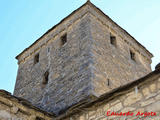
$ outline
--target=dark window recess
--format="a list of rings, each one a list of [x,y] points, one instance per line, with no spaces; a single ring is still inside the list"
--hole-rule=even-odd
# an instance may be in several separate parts
[[[39,61],[39,53],[35,55],[34,60],[34,64],[38,63]]]
[[[64,34],[61,38],[61,46],[63,46],[67,41],[67,34]]]
[[[50,47],[48,47],[47,51],[49,54],[50,50]]]
[[[42,84],[46,85],[48,83],[49,77],[49,72],[47,70],[44,74]]]
[[[111,80],[107,79],[107,85],[110,86],[110,81]]]
[[[131,59],[135,61],[135,53],[134,52],[130,50],[130,55]]]
[[[110,35],[110,43],[115,46],[116,46],[116,37],[111,34]]]
[[[46,120],[40,117],[36,117],[36,119],[34,120]]]

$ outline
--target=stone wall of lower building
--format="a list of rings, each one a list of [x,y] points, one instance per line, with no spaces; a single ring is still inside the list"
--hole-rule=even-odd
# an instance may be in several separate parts
[[[5,91],[1,90],[0,91],[0,120],[53,120],[51,119],[55,116],[51,114],[50,114],[35,107],[27,101],[23,99],[15,97],[16,96],[13,96],[9,93]]]
[[[160,118],[160,72],[156,75],[151,76],[153,77],[146,77],[142,79],[139,82],[130,84],[121,89],[118,89],[111,93],[103,96],[91,103],[92,104],[85,105],[85,107],[79,107],[76,111],[76,107],[73,111],[71,115],[65,118],[63,117],[60,119],[71,120],[121,120],[159,120]],[[113,111],[115,113],[126,113],[130,112],[127,117],[125,114],[124,116],[113,115]]]

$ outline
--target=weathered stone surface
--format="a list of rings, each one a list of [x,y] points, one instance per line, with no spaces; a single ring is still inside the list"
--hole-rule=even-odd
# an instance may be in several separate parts
[[[156,101],[158,102],[155,102],[149,106],[147,107],[146,108],[147,111],[156,112],[160,112],[160,101]]]
[[[126,84],[143,76],[151,71],[149,61],[145,61],[147,60],[137,52],[140,48],[133,43],[132,44],[132,39],[127,36],[125,36],[121,30],[117,28],[117,26],[113,24],[109,21],[106,22],[106,18],[101,16],[100,14],[94,11],[94,9],[91,9],[91,33],[93,38],[92,47],[93,58],[96,64],[92,64],[94,65],[94,69],[93,70],[95,75],[94,80],[94,84],[95,82],[94,88],[95,92],[99,95],[101,95],[119,86]],[[128,49],[132,50],[133,48],[136,55],[136,62],[132,60],[131,59],[129,54],[130,54]],[[112,45],[110,41],[110,38],[111,34],[116,37],[116,46]],[[108,84],[108,79],[110,81],[108,86],[107,82]],[[141,51],[140,54],[141,52],[143,53],[141,54],[146,53]],[[105,89],[108,88],[110,89]]]
[[[85,120],[85,116],[83,115],[81,116],[80,116],[79,120]]]
[[[142,94],[141,93],[137,93],[136,95],[136,93],[132,93],[131,95],[126,98],[123,104],[126,106],[131,105],[142,99]]]
[[[142,107],[150,104],[155,102],[156,101],[152,98],[150,99],[149,99],[141,103],[141,105]]]
[[[135,39],[122,29],[109,18],[102,13],[91,4],[86,4],[72,15],[67,18],[59,25],[49,31],[34,44],[17,57],[19,66],[16,84],[14,94],[19,97],[12,96],[10,93],[0,91],[0,120],[46,120],[56,119],[57,120],[113,120],[120,119],[124,120],[125,118],[133,120],[134,119],[138,119],[135,115],[138,112],[156,112],[158,115],[151,119],[159,119],[160,107],[160,77],[158,69],[152,73],[146,76],[145,75],[151,71],[151,59],[152,55],[144,48],[140,44],[135,41]],[[114,112],[126,112],[133,111],[135,116],[107,116],[107,111]],[[116,39],[115,44],[111,43],[111,35]],[[32,103],[38,107],[35,107],[28,101],[18,98],[22,97],[32,102]],[[53,112],[61,115],[57,116],[57,117],[47,112]],[[62,37],[67,33],[67,39],[62,41]],[[130,54],[131,50],[134,54],[134,60]],[[35,60],[35,58],[39,53],[39,60]],[[137,80],[139,78],[145,76],[144,78]],[[36,65],[34,61],[38,61]],[[147,117],[145,118],[149,119],[151,118]]]
[[[160,91],[160,82],[157,83],[157,87]]]
[[[0,120],[37,120],[36,117],[38,117],[42,119],[43,120],[51,120],[56,116],[49,114],[51,113],[48,113],[39,109],[32,105],[27,101],[20,98],[18,98],[7,93],[6,91],[0,90]]]
[[[116,24],[112,20],[97,9],[89,2],[79,9],[45,34],[31,46],[28,48],[17,57],[19,65],[17,78],[14,95],[25,98],[26,99],[36,106],[46,111],[56,113],[57,115],[63,113],[66,109],[79,102],[92,96],[99,97],[104,93],[109,92],[118,87],[124,85],[141,77],[152,71],[151,70],[151,61],[152,55],[130,35]],[[129,102],[123,103],[127,105],[138,101],[142,96],[135,97],[127,98]],[[113,103],[114,109],[115,111],[122,107],[121,102],[117,103]],[[111,37],[114,37],[116,41],[114,46],[111,41]],[[131,56],[131,50],[135,54],[134,59]]]
[[[158,94],[155,98],[156,100],[160,100],[160,94]]]
[[[107,105],[104,105],[103,109],[105,113],[106,112],[109,110],[109,104],[105,104]]]
[[[12,113],[16,114],[18,111],[18,107],[12,107],[11,110]]]
[[[111,106],[116,105],[114,104],[120,103],[120,100],[115,100],[117,101],[113,101],[111,104]]]
[[[123,111],[120,111],[125,113],[126,112],[133,111],[137,108],[133,107],[127,107],[121,110]]]
[[[119,92],[112,95],[109,98],[107,93],[105,99],[103,95],[103,97],[99,99],[101,101],[92,102],[94,103],[85,109],[92,110],[92,112],[91,113],[87,113],[87,111],[85,111],[81,112],[81,115],[91,116],[90,118],[88,117],[82,118],[85,120],[91,119],[96,120],[114,120],[118,119],[119,120],[123,120],[126,118],[130,120],[144,119],[144,115],[140,116],[136,116],[137,113],[140,112],[142,114],[146,112],[156,112],[156,116],[149,116],[145,117],[145,119],[149,119],[156,120],[159,116],[160,111],[159,94],[159,90],[157,89],[152,92],[147,92],[146,96],[144,98],[144,90],[149,90],[145,88],[150,88],[151,84],[149,83],[156,84],[157,84],[158,81],[160,76],[155,79],[154,77],[154,81],[152,78],[146,78],[149,81],[144,83],[146,84],[142,84],[144,80],[144,78],[141,84],[139,85],[134,85],[134,87],[129,87],[126,89],[121,91],[117,91],[115,92]],[[113,112],[120,113],[126,113],[130,112],[131,114],[133,111],[133,115],[131,116],[117,116],[117,115],[107,116],[108,111],[110,111],[110,113],[109,115]],[[134,89],[135,87],[136,86],[140,89],[138,89],[138,93],[136,93]],[[101,110],[103,107],[103,114],[99,114]],[[149,96],[149,98],[146,97]],[[97,105],[100,104],[99,106]],[[79,113],[74,113],[77,114]],[[116,95],[117,93],[117,97]],[[123,97],[123,101],[122,99]],[[96,104],[96,108],[95,106]],[[76,119],[78,120],[78,118]]]
[[[151,84],[150,87],[151,92],[154,92],[156,89],[156,84]]]
[[[142,91],[144,96],[148,96],[150,93],[148,88],[144,88]]]
[[[96,115],[98,115],[96,117],[98,118],[102,116],[104,116],[105,113],[104,113],[102,108],[98,108],[100,109],[97,109]]]
[[[123,108],[122,103],[117,103],[117,104],[113,106],[108,110],[116,112],[122,109]]]

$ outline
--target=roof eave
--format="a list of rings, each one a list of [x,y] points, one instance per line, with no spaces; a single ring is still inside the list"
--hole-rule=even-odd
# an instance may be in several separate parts
[[[57,24],[55,25],[46,32],[39,38],[33,43],[28,47],[25,49],[19,54],[15,57],[18,61],[18,59],[25,51],[26,51],[31,47],[34,45],[46,35],[55,28],[62,23],[67,19],[78,11],[82,8],[88,4],[90,4],[90,3],[88,0],[87,2],[77,9],[73,11],[73,12],[63,19]]]
[[[148,54],[152,59],[153,55],[151,52],[150,52],[140,43],[131,35],[124,29],[121,27],[115,22],[107,15],[101,10],[89,1],[87,1],[87,2],[77,9],[73,11],[73,12],[63,19],[57,24],[51,28],[39,38],[32,44],[21,52],[20,54],[15,57],[18,61],[18,58],[26,51],[31,47],[34,45],[41,39],[51,31],[66,20],[68,18],[74,14],[78,11],[83,7],[88,4],[89,5],[95,8],[100,12],[111,21],[117,26],[130,36],[130,37],[134,39],[136,43],[142,47]]]

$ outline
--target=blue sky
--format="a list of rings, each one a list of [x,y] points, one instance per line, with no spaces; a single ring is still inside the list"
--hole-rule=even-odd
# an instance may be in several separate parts
[[[0,0],[0,54],[1,58],[0,67],[0,89],[4,89],[10,92],[13,92],[18,68],[17,62],[15,56],[17,55],[37,39],[50,28],[56,24],[62,19],[86,2],[86,0]],[[160,43],[160,13],[159,15],[160,9],[160,0],[100,0],[90,0],[105,13],[110,16],[113,20],[126,30],[133,36],[152,53],[154,54],[152,66],[153,71],[155,66],[160,60],[160,54],[159,56],[160,51],[159,47]]]

